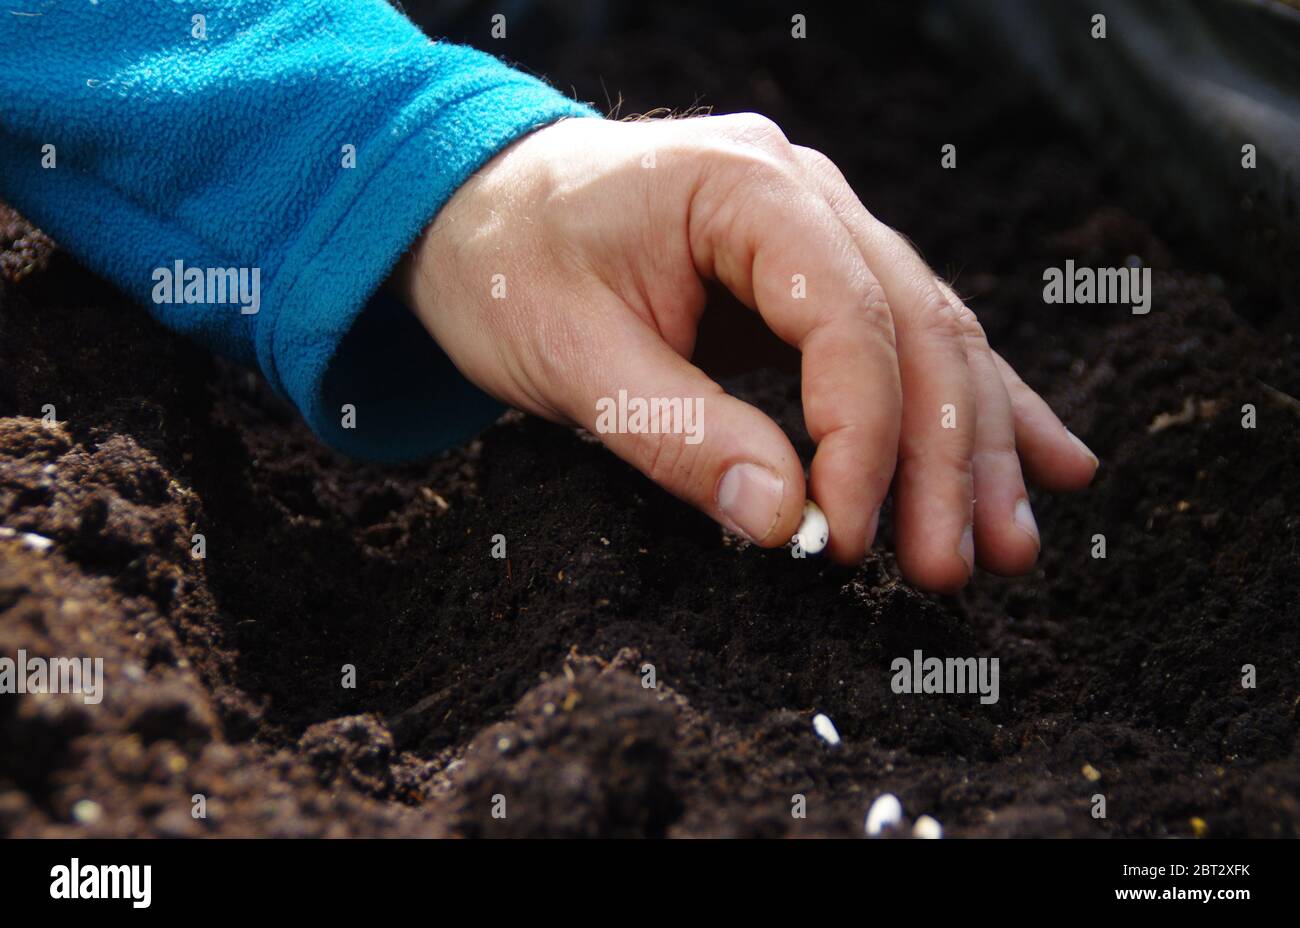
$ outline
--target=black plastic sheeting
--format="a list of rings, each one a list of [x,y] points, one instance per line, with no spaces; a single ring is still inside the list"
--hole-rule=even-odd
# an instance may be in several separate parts
[[[1300,66],[1300,11],[1277,0],[935,0],[926,22],[932,34],[955,52],[973,55],[986,67],[1008,66],[1042,87],[1047,104],[1087,131],[1102,153],[1160,210],[1174,210],[1209,253],[1293,309],[1300,300]],[[1094,15],[1105,15],[1106,38],[1094,38]],[[1256,167],[1243,167],[1244,145],[1255,145]]]

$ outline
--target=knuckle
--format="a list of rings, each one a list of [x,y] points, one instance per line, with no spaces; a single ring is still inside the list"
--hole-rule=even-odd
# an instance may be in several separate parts
[[[702,185],[703,192],[695,201],[705,220],[699,228],[720,230],[724,236],[734,234],[737,228],[753,225],[789,201],[790,194],[803,186],[793,165],[767,152],[747,146],[725,145],[714,151],[715,157],[710,159],[707,182]]]
[[[776,154],[767,150],[746,145],[731,145],[722,150],[721,162],[734,176],[738,186],[778,190],[798,181],[796,173],[790,164]]]
[[[822,152],[814,148],[803,146],[794,146],[794,152],[806,169],[815,175],[837,182],[846,182],[843,174],[834,161]]]
[[[964,346],[965,336],[965,329],[960,315],[939,287],[932,285],[927,288],[919,306],[918,323],[934,335],[959,346]]]
[[[975,347],[983,347],[987,342],[985,331],[975,314],[960,301],[954,309],[958,325],[968,343]]]
[[[936,286],[943,295],[963,331],[969,334],[983,334],[983,329],[976,315],[952,289],[941,281],[937,281]]]
[[[665,433],[644,434],[642,470],[653,482],[667,487],[690,486],[698,456],[689,451],[681,435]]]
[[[1008,473],[1012,472],[1019,473],[1019,461],[1012,429],[989,429],[987,434],[980,437],[979,444],[972,452],[972,464],[976,472]]]
[[[957,347],[959,351],[966,351],[967,323],[940,286],[930,285],[920,303],[919,322],[932,334]],[[974,314],[967,309],[967,313],[974,319]]]
[[[936,432],[905,430],[899,441],[899,467],[913,472],[924,471],[933,481],[935,486],[945,485],[958,488],[955,498],[969,502],[974,481],[973,442],[974,427],[945,432],[942,441],[935,440]]]
[[[947,298],[949,307],[969,356],[971,352],[979,352],[987,350],[988,346],[986,334],[975,313],[967,307],[965,303],[941,285],[939,288]]]
[[[784,156],[791,156],[793,148],[783,130],[771,119],[758,113],[748,112],[718,118],[723,121],[722,127],[731,141],[767,152]]]
[[[833,160],[819,150],[803,146],[794,146],[795,156],[804,173],[815,181],[815,186],[822,190],[825,198],[837,215],[853,215],[861,217],[865,228],[878,228],[884,230],[888,228],[878,221],[856,195],[843,172]]]
[[[894,332],[893,313],[885,290],[882,284],[873,276],[866,284],[864,288],[862,308],[862,314],[868,325],[883,333],[887,333],[891,344],[894,339]]]

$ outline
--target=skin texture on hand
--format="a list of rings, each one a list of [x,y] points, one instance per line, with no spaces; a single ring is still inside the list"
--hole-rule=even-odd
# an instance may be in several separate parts
[[[966,583],[975,565],[1006,576],[1030,570],[1040,546],[1021,471],[1050,490],[1074,490],[1088,485],[1098,461],[990,347],[976,318],[899,235],[869,214],[832,163],[817,151],[792,145],[774,124],[760,115],[741,115],[638,122],[568,120],[537,131],[501,152],[453,196],[397,269],[394,282],[462,374],[498,399],[536,415],[597,431],[598,401],[624,390],[634,398],[704,398],[704,439],[691,444],[683,434],[598,434],[609,448],[665,488],[761,546],[786,544],[798,526],[806,493],[818,502],[830,523],[830,555],[843,564],[860,561],[875,537],[882,501],[893,485],[898,563],[906,579],[924,589],[952,592]],[[809,434],[817,444],[808,487],[797,454],[780,428],[760,410],[729,395],[689,361],[705,304],[704,279],[720,281],[802,355],[802,398]]]

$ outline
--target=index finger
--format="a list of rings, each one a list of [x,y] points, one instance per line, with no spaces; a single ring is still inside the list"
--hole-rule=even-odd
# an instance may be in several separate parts
[[[757,310],[775,334],[802,352],[802,398],[807,429],[817,446],[811,473],[811,493],[825,512],[830,525],[830,555],[845,564],[861,561],[874,536],[879,510],[893,477],[901,412],[901,391],[892,322],[884,295],[844,225],[792,163],[783,160],[778,152],[725,159],[703,181],[691,207],[692,251],[701,273],[718,279],[740,299]]]

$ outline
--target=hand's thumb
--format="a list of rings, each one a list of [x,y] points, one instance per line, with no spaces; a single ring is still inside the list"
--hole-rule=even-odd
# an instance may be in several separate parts
[[[584,374],[579,396],[569,405],[569,415],[600,438],[610,449],[666,489],[760,546],[770,547],[787,543],[797,528],[804,503],[805,487],[802,465],[784,432],[760,410],[731,396],[671,348],[649,327],[630,326]]]

